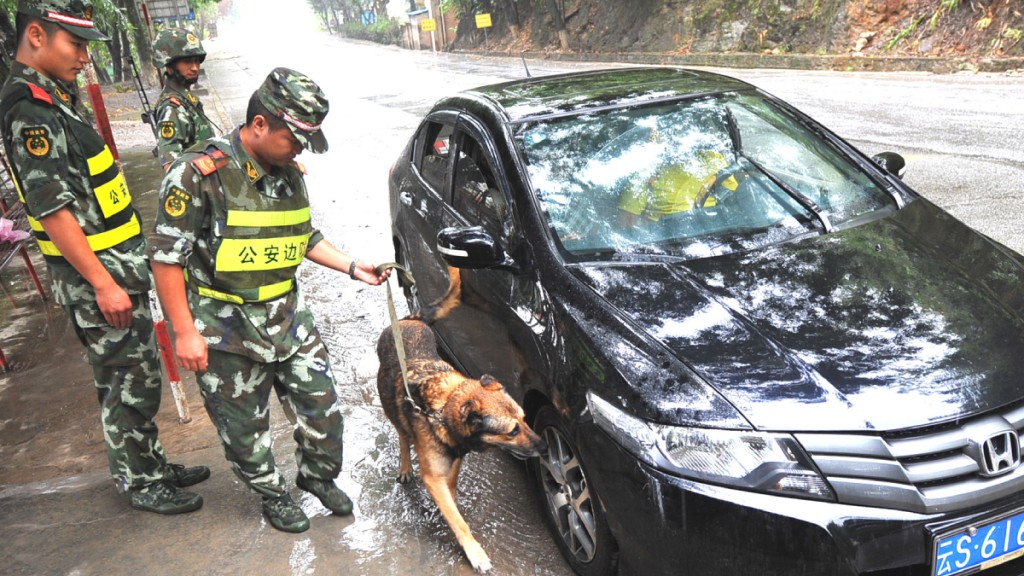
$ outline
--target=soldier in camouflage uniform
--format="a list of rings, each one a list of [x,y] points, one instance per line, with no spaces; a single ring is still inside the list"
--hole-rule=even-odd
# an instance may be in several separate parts
[[[237,475],[262,497],[264,514],[276,529],[296,533],[307,529],[310,521],[290,497],[273,458],[269,422],[269,397],[275,392],[294,426],[299,488],[316,495],[326,507],[339,516],[352,513],[352,501],[333,483],[342,466],[342,417],[327,351],[294,276],[304,257],[371,285],[383,283],[389,273],[378,274],[373,263],[352,258],[331,245],[312,225],[302,167],[293,160],[304,148],[319,154],[328,148],[320,126],[328,111],[328,101],[312,79],[291,70],[277,67],[250,98],[245,123],[225,137],[208,140],[180,156],[168,171],[161,188],[160,207],[150,250],[158,293],[174,328],[176,353],[181,367],[196,371],[208,414],[217,427],[227,458]]]
[[[93,371],[101,409],[101,419],[110,469],[120,491],[129,491],[132,507],[164,514],[189,512],[202,507],[201,495],[179,489],[206,479],[210,473],[206,467],[187,468],[166,462],[154,420],[161,399],[161,377],[148,298],[150,275],[141,225],[122,174],[108,147],[90,124],[77,113],[73,86],[81,69],[88,64],[87,41],[108,39],[93,27],[89,0],[22,0],[18,3],[16,24],[18,41],[16,60],[0,94],[0,129],[18,192],[26,206],[31,227],[46,260],[54,299],[64,308],[86,350]]]
[[[158,35],[153,47],[153,61],[155,66],[163,71],[165,82],[154,111],[157,121],[158,143],[157,149],[159,159],[165,170],[184,151],[198,141],[212,138],[215,134],[212,121],[206,116],[201,101],[192,93],[191,88],[198,80],[201,65],[207,56],[199,39],[190,31],[179,28],[165,28]]]

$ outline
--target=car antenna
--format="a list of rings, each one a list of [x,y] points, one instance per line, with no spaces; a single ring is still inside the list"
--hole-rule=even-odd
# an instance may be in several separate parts
[[[530,78],[532,77],[529,69],[526,62],[524,54],[525,53],[521,53],[521,58],[526,74],[527,77]]]

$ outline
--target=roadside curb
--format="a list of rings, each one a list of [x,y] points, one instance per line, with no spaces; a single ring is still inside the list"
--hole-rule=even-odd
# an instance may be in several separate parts
[[[944,74],[966,71],[1003,73],[1012,72],[1024,73],[1024,57],[1007,57],[1003,58],[971,56],[957,57],[882,57],[847,54],[841,55],[735,53],[693,53],[687,54],[628,52],[603,53],[547,51],[530,50],[518,52],[509,50],[497,51],[452,50],[456,53],[481,56],[524,57],[533,59],[578,62],[621,62],[646,64],[719,67],[728,68],[760,68],[884,72],[911,71]]]

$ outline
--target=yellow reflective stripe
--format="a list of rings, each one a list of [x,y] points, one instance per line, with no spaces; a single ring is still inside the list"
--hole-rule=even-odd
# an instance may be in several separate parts
[[[275,298],[284,295],[291,291],[293,283],[291,279],[272,284],[259,287],[258,298],[259,301],[263,301]]]
[[[109,148],[105,145],[103,150],[101,152],[87,160],[89,171],[91,176],[95,176],[110,168],[110,167],[115,162],[113,156]]]
[[[200,295],[219,300],[243,305],[244,301],[242,298],[206,287],[198,286],[197,290]]]
[[[281,211],[247,211],[227,210],[227,226],[256,227],[289,226],[310,221],[310,208],[306,207],[297,210]]]
[[[291,279],[269,285],[259,287],[256,302],[272,299],[286,294],[292,290],[293,282]],[[223,301],[241,304],[245,303],[245,300],[238,296],[232,294],[201,286],[196,286],[197,291],[200,295]]]
[[[246,272],[276,269],[297,266],[303,259],[309,234],[302,234],[294,236],[260,239],[224,239],[219,248],[215,259],[217,272]]]
[[[43,227],[39,221],[30,216],[26,216],[32,230],[42,233],[46,233]]]
[[[131,201],[131,197],[123,175],[119,170],[117,175],[113,180],[94,189],[95,196],[101,208],[104,218],[109,218],[129,206]]]
[[[19,198],[24,205],[25,199],[21,188],[17,178],[11,178],[13,183],[18,194]]]
[[[116,228],[99,233],[87,236],[86,238],[92,251],[96,252],[108,249],[141,233],[141,226],[137,217],[133,215],[130,221]],[[53,242],[48,240],[36,240],[43,254],[49,256],[62,256],[61,253]]]
[[[37,239],[37,243],[42,253],[47,256],[63,256],[52,241],[46,240]]]

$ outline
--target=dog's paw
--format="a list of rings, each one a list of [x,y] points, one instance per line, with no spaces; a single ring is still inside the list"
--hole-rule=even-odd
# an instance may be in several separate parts
[[[472,566],[477,573],[487,573],[491,571],[492,567],[491,561],[481,546],[478,543],[474,542],[464,547],[464,551]]]
[[[407,484],[412,480],[413,476],[412,471],[406,472],[399,472],[396,479],[398,483],[403,484]]]

